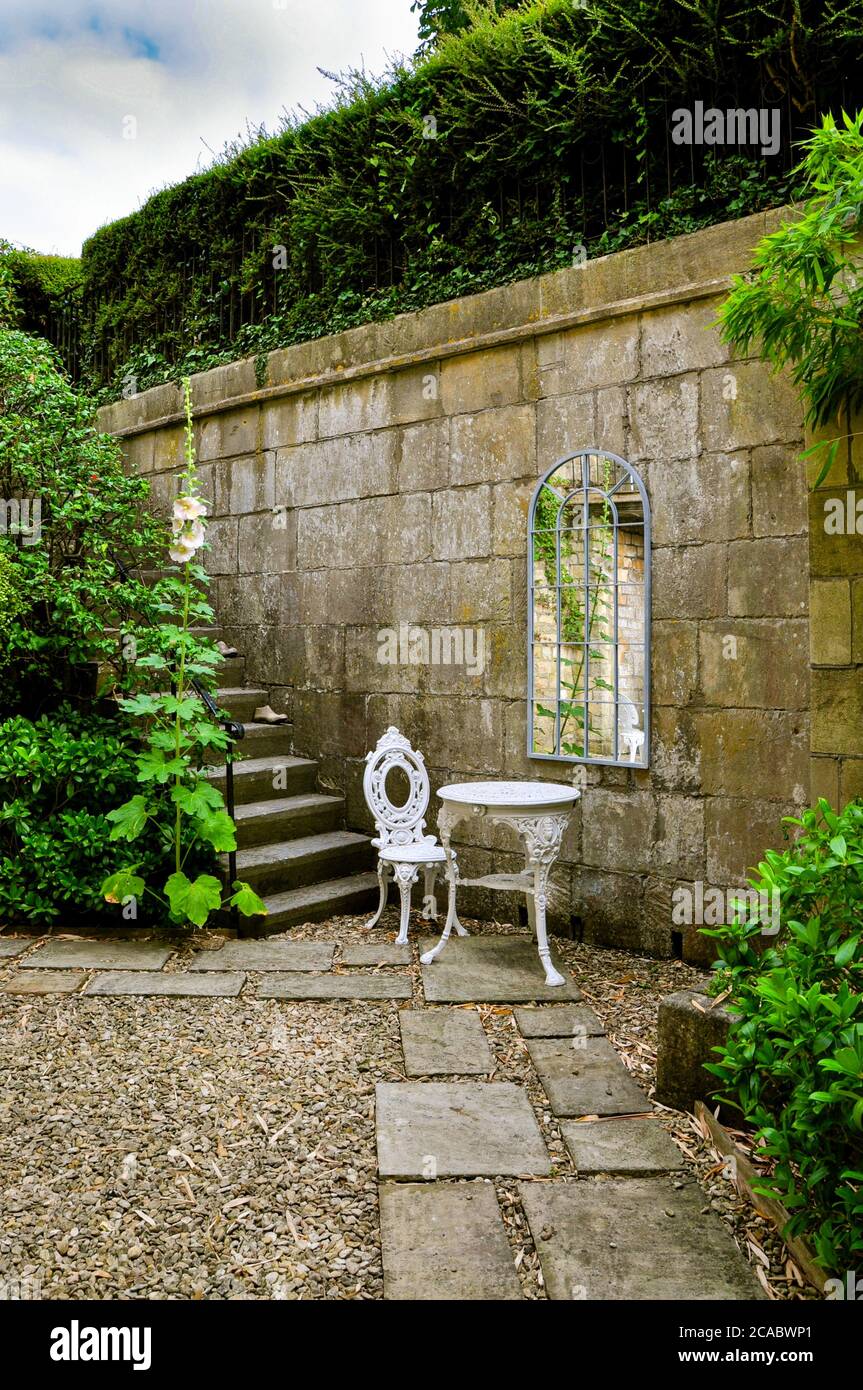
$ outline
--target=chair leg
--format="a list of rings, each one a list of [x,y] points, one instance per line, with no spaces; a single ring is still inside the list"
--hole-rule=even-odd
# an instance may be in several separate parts
[[[400,863],[394,866],[395,878],[399,885],[401,900],[400,926],[396,944],[406,944],[408,940],[408,931],[411,901],[411,888],[418,878],[419,866],[412,864]]]
[[[366,930],[374,928],[380,920],[387,903],[389,866],[379,859],[377,869],[380,892],[379,904],[375,914],[365,925]]]
[[[435,888],[435,883],[437,871],[437,866],[433,864],[424,867],[424,895],[422,916],[424,920],[438,922],[438,909]]]

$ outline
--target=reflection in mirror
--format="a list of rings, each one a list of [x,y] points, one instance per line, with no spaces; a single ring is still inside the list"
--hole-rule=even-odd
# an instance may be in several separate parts
[[[529,751],[533,756],[643,766],[648,764],[650,515],[645,489],[636,471],[616,456],[591,450],[558,462],[540,482],[533,499],[530,516]]]

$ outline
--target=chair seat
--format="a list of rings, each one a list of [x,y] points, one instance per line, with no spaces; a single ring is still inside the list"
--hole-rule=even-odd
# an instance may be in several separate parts
[[[420,841],[406,845],[391,845],[380,848],[379,857],[383,862],[400,863],[413,863],[417,864],[445,862],[446,857],[442,846],[436,843],[425,841]]]

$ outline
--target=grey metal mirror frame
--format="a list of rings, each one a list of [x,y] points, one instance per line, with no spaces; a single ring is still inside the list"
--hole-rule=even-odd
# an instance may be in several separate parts
[[[540,477],[532,495],[528,516],[527,560],[528,600],[528,630],[527,637],[528,683],[527,754],[532,759],[596,765],[648,768],[650,759],[651,594],[651,518],[649,501],[644,483],[635,468],[623,458],[607,450],[592,446],[576,450],[559,458]],[[605,496],[614,511],[615,565],[614,637],[615,657],[615,680],[614,757],[593,756],[588,753],[588,717],[585,713],[582,755],[557,751],[549,753],[537,752],[534,748],[535,693],[534,662],[535,628],[534,589],[535,580],[534,521],[537,504],[543,488],[556,471],[577,460],[581,460],[581,486],[562,499],[556,524],[558,535],[556,544],[557,610],[557,708],[554,747],[560,749],[560,650],[561,646],[560,581],[560,516],[568,499],[581,492],[588,504],[584,514],[587,520],[591,494]],[[632,480],[640,496],[643,513],[644,573],[643,651],[643,722],[644,734],[643,759],[637,760],[620,757],[619,730],[618,630],[617,538],[619,527],[613,497],[627,477]],[[590,458],[608,460],[625,475],[608,493],[590,482]],[[589,560],[587,544],[585,550],[585,567],[587,571]],[[586,693],[584,702],[586,710],[590,703]]]

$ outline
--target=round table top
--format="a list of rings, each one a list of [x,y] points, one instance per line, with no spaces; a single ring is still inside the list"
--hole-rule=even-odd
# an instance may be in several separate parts
[[[580,797],[580,790],[560,783],[544,781],[509,781],[501,780],[458,783],[441,787],[436,794],[444,801],[489,807],[529,806],[538,808],[575,802]]]

